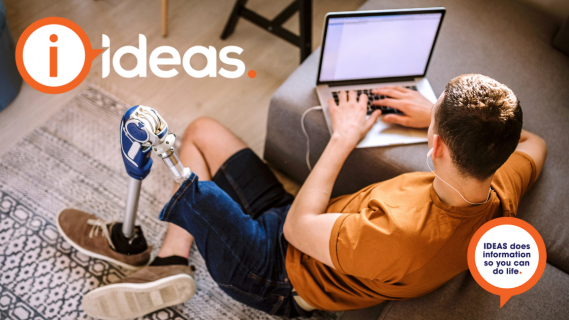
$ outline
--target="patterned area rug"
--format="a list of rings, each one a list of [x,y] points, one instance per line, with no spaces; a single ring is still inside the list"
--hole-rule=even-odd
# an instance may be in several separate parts
[[[79,95],[44,125],[31,133],[0,158],[0,319],[88,319],[81,306],[81,297],[90,290],[126,276],[129,272],[104,261],[87,257],[69,246],[58,233],[54,223],[56,215],[63,209],[70,207],[93,213],[106,220],[122,220],[125,205],[128,177],[124,169],[119,149],[119,128],[120,118],[129,106],[95,87],[90,87]],[[272,317],[234,301],[219,289],[211,278],[199,253],[194,247],[189,261],[196,266],[197,294],[187,303],[148,314],[144,319],[272,319]],[[163,238],[166,226],[157,217],[162,207],[170,198],[173,182],[169,172],[159,159],[154,159],[155,163],[149,176],[142,185],[137,224],[141,224],[149,243],[153,245],[155,254]],[[313,319],[336,319],[339,315],[335,313],[316,312]]]

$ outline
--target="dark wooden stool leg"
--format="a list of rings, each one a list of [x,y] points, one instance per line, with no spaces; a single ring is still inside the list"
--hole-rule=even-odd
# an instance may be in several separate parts
[[[300,59],[301,63],[309,56],[311,52],[312,34],[312,0],[298,0],[299,8],[300,37],[299,48],[300,46]]]
[[[227,39],[234,31],[237,23],[240,17],[241,12],[242,8],[244,8],[248,0],[237,0],[233,9],[226,25],[222,33],[221,38],[223,40]]]
[[[312,0],[295,0],[272,20],[267,19],[253,11],[250,10],[245,7],[247,0],[237,0],[221,36],[221,40],[227,39],[234,31],[239,18],[243,18],[268,31],[286,41],[300,48],[300,62],[302,62],[310,55],[312,47]],[[298,36],[283,28],[282,24],[286,22],[297,10],[299,13],[300,35]]]

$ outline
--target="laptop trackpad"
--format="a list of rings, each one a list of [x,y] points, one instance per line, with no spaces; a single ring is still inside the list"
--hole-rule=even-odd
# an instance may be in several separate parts
[[[382,117],[380,117],[361,142],[357,146],[357,148],[363,148],[381,146],[397,145],[427,142],[427,129],[413,129],[394,124],[390,124],[383,122]]]

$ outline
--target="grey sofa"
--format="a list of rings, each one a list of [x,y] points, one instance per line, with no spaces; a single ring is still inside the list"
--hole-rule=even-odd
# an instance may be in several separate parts
[[[480,73],[494,78],[510,87],[520,99],[524,114],[524,127],[546,139],[549,151],[547,162],[540,178],[523,199],[517,216],[532,224],[541,234],[547,247],[548,263],[543,276],[536,286],[524,294],[512,297],[503,308],[499,309],[499,297],[484,291],[466,271],[432,293],[413,300],[384,303],[376,307],[344,314],[344,319],[484,319],[496,318],[511,319],[569,319],[569,63],[569,57],[554,49],[550,44],[562,21],[513,0],[423,0],[369,0],[361,10],[445,6],[447,12],[427,75],[436,94],[440,95],[449,79],[464,73]],[[287,80],[274,94],[270,106],[264,158],[279,170],[301,183],[309,173],[304,160],[306,147],[300,124],[301,115],[309,107],[319,104],[314,90],[319,54],[318,48]],[[405,146],[363,149],[354,150],[344,165],[333,190],[333,196],[354,192],[366,185],[412,171],[427,171],[424,159],[427,152],[426,144]],[[310,163],[315,164],[330,138],[322,113],[315,111],[306,116],[306,127],[311,139]]]

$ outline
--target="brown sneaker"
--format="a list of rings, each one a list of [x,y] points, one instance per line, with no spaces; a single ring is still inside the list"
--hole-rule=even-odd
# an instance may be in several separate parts
[[[193,273],[190,267],[182,265],[171,265],[167,266],[148,266],[115,283],[92,290],[83,297],[82,304],[84,311],[93,318],[108,319],[128,319],[137,318],[152,312],[187,301],[193,297],[196,291],[196,285],[193,278]]]
[[[65,209],[57,216],[56,220],[57,228],[64,239],[80,252],[88,256],[104,260],[130,270],[137,270],[148,264],[151,256],[152,246],[148,246],[146,250],[137,254],[123,254],[115,251],[109,232],[114,224],[114,222],[107,222],[98,218],[94,215],[73,209]]]

